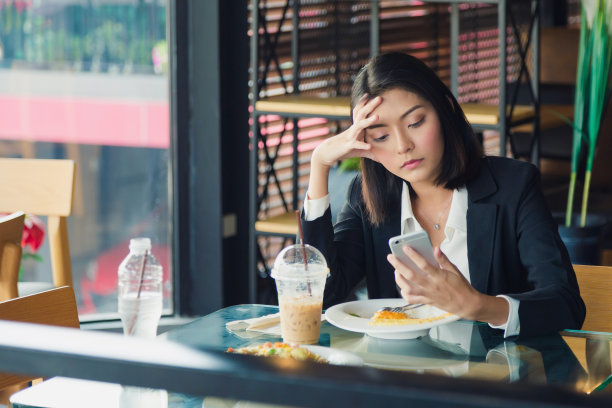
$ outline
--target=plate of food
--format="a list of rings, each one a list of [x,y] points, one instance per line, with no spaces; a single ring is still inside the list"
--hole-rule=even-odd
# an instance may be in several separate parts
[[[405,301],[400,298],[389,298],[385,299],[376,299],[348,302],[336,305],[327,309],[325,316],[328,322],[344,330],[365,333],[373,337],[385,339],[408,339],[420,337],[427,334],[430,328],[458,320],[459,317],[432,306],[426,305],[409,310],[405,314],[381,313],[375,313],[384,307],[396,307],[406,305]]]
[[[310,361],[327,364],[360,366],[364,364],[362,358],[350,352],[330,348],[316,345],[292,345],[280,342],[266,342],[266,343],[237,348],[228,348],[228,352],[240,354],[245,354],[268,357],[290,358],[302,361]]]

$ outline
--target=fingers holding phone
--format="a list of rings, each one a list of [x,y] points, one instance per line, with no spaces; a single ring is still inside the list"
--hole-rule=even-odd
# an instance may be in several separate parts
[[[392,252],[387,258],[395,269],[395,279],[403,298],[409,303],[423,303],[432,305],[462,317],[471,318],[479,300],[479,294],[461,273],[438,248],[433,249],[426,233],[423,231],[405,236],[395,237],[390,240]]]

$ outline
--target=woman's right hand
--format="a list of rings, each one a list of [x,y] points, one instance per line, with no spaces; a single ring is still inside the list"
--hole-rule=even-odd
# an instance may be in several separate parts
[[[347,129],[339,134],[327,139],[314,150],[311,161],[313,165],[321,165],[329,168],[337,162],[341,160],[353,157],[364,157],[376,160],[374,156],[370,151],[371,145],[365,142],[365,129],[375,123],[378,119],[378,115],[372,113],[379,106],[382,101],[382,97],[378,96],[370,99],[367,94],[362,97],[353,110],[353,124]]]

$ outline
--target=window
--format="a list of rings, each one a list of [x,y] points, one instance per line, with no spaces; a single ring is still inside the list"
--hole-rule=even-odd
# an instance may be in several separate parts
[[[165,0],[94,0],[85,2],[73,0],[6,0],[0,2],[0,155],[5,157],[68,158],[77,161],[77,174],[73,214],[68,221],[74,285],[82,321],[116,316],[116,286],[118,265],[127,254],[129,239],[138,236],[149,236],[153,243],[152,252],[164,266],[165,312],[172,313],[171,249],[169,202],[171,191],[168,180],[170,134]],[[44,262],[24,261],[23,280],[51,280],[50,260],[43,248]]]

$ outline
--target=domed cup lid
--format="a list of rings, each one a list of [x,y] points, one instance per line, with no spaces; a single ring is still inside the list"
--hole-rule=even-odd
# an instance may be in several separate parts
[[[307,244],[294,244],[283,249],[276,258],[273,266],[271,276],[276,279],[315,279],[326,278],[329,274],[329,270],[325,259],[321,252],[314,247]],[[304,258],[307,261],[305,266]]]

